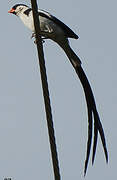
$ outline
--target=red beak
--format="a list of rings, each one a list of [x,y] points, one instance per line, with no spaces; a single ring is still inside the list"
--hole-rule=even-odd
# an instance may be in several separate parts
[[[15,11],[13,8],[12,9],[7,12],[9,13],[14,13]]]

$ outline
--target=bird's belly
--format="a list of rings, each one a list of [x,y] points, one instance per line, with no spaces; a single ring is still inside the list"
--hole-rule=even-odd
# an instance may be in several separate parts
[[[20,16],[21,19],[25,26],[28,28],[32,31],[34,31],[34,28],[33,19],[31,15],[30,18],[25,16],[25,19],[24,16]]]

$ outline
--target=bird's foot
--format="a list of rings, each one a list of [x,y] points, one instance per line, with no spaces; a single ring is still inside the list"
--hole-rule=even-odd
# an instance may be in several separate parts
[[[43,38],[42,38],[42,43],[45,43],[45,40],[43,40]],[[35,44],[37,44],[36,39],[34,41]],[[45,39],[45,38],[44,38]]]
[[[36,37],[36,35],[37,34],[33,33],[32,32],[31,39]]]
[[[31,39],[34,38],[35,38],[34,43],[37,44],[36,41],[36,35],[37,34],[33,33],[32,32]],[[49,38],[45,37],[42,37],[41,40],[42,38],[42,43],[45,43],[45,40]]]
[[[37,44],[36,39],[36,35],[37,34],[33,33],[32,32],[31,39],[34,38],[35,38],[34,43]],[[45,40],[49,38],[46,37],[42,37],[41,40],[42,38],[42,43],[45,43]]]

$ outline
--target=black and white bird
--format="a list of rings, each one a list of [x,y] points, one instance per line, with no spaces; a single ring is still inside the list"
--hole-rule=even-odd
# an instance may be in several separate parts
[[[101,139],[105,155],[106,161],[107,163],[108,161],[108,154],[106,144],[105,137],[102,125],[98,114],[94,97],[91,87],[81,65],[81,62],[79,58],[74,52],[71,48],[69,44],[68,38],[71,38],[78,39],[78,36],[66,25],[58,19],[49,13],[45,11],[39,9],[38,14],[39,14],[40,26],[41,31],[40,34],[44,39],[50,39],[59,44],[62,49],[63,49],[71,63],[79,78],[81,83],[84,90],[87,105],[88,117],[88,134],[87,151],[85,163],[84,174],[86,174],[86,172],[88,164],[90,152],[92,140],[92,136],[93,122],[94,120],[94,136],[93,147],[92,160],[92,164],[93,164],[95,156],[97,143],[98,133],[100,134]],[[15,4],[17,5],[13,6],[9,12],[14,14],[20,18],[24,24],[26,26],[31,30],[33,34],[32,36],[34,36],[35,32],[34,26],[33,19],[32,9],[27,6],[28,5],[20,4]]]

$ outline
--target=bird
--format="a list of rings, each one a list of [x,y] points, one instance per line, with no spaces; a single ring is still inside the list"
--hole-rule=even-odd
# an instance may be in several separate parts
[[[75,71],[80,80],[82,87],[84,91],[87,107],[88,119],[88,134],[87,147],[85,163],[84,168],[84,176],[86,175],[90,154],[92,142],[92,138],[93,138],[93,144],[92,161],[92,165],[93,165],[95,157],[97,145],[98,134],[100,134],[102,144],[105,156],[106,162],[108,162],[108,153],[106,143],[105,136],[102,124],[100,120],[99,114],[97,110],[95,99],[88,79],[82,67],[82,64],[80,59],[72,49],[69,42],[69,38],[78,39],[79,37],[65,24],[57,18],[48,12],[44,10],[39,9],[38,11],[38,15],[40,24],[40,34],[42,37],[42,39],[50,39],[57,43],[63,50],[67,56]],[[32,32],[32,37],[35,37],[35,31],[33,19],[33,15],[32,8],[24,4],[16,4],[7,12],[11,13],[19,17],[26,27],[28,27]],[[94,125],[94,137],[91,136],[93,136],[93,123]]]

